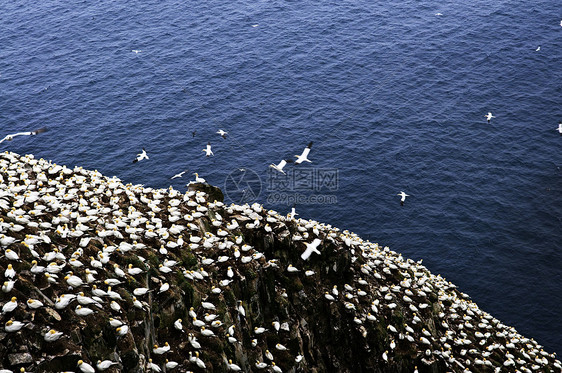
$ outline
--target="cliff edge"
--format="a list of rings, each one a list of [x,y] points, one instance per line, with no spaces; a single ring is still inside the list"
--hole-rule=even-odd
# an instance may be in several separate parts
[[[224,372],[228,371],[265,372],[562,372],[560,362],[532,339],[523,336],[484,311],[444,278],[394,251],[323,223],[278,214],[259,205],[225,205],[219,189],[205,184],[192,184],[185,194],[173,189],[155,189],[129,184],[77,167],[71,169],[45,160],[6,152],[0,155],[0,275],[3,283],[0,295],[0,372],[95,372]]]

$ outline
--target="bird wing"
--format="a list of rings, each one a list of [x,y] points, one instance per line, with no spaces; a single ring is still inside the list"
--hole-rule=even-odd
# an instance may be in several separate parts
[[[277,168],[282,169],[287,163],[287,161],[286,160],[282,160],[277,166]]]
[[[307,157],[310,152],[311,147],[313,142],[310,142],[307,146],[303,151],[300,157],[302,157],[307,158]]]
[[[46,132],[47,130],[47,128],[45,127],[32,131],[32,132],[28,134],[32,135],[36,135],[40,133]]]

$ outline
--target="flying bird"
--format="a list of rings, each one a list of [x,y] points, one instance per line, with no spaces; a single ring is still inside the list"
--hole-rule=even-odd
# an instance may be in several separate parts
[[[296,155],[294,156],[298,158],[295,162],[295,164],[299,164],[303,162],[303,161],[310,162],[312,162],[307,158],[310,151],[311,147],[313,143],[314,142],[310,142],[307,146],[303,151],[301,155]]]
[[[47,129],[48,128],[44,127],[39,129],[38,130],[26,132],[21,132],[13,134],[10,134],[4,137],[0,142],[1,143],[5,141],[9,141],[13,140],[13,138],[17,136],[21,136],[26,135],[26,136],[35,135],[45,132]]]
[[[208,157],[212,155],[214,156],[214,154],[211,149],[211,145],[209,141],[206,147],[206,149],[201,150],[204,152],[206,152],[206,156]]]
[[[183,174],[187,172],[187,170],[185,170],[177,174],[175,174],[175,175],[171,177],[171,179],[180,178],[184,175]]]
[[[312,243],[307,243],[305,242],[306,247],[307,247],[305,251],[301,254],[301,258],[304,260],[308,259],[312,253],[315,253],[321,255],[320,251],[317,248],[321,242],[321,240],[317,238],[315,239],[314,239]]]
[[[294,162],[290,159],[286,159],[288,160],[283,160],[279,162],[280,163],[276,165],[274,164],[270,164],[270,168],[271,167],[280,172],[283,174],[287,174],[283,171],[283,169],[287,163],[291,163]]]
[[[561,136],[562,134],[562,121],[559,121],[558,131]]]
[[[221,129],[219,129],[216,133],[220,135],[223,139],[226,139],[226,134],[227,136],[228,132]]]
[[[141,50],[132,50],[133,53],[137,54],[143,51]]]
[[[133,163],[135,163],[144,159],[146,159],[148,160],[149,158],[144,148],[142,148],[142,152],[138,154],[137,153],[137,157],[134,161],[133,159]]]
[[[491,112],[488,112],[487,116],[486,114],[485,116],[489,124],[491,122],[491,118],[495,118],[495,116],[493,116]]]
[[[402,191],[396,195],[398,195],[402,196],[401,197],[401,206],[403,206],[406,198],[408,196],[410,196],[405,193],[405,192]]]
[[[294,219],[297,214],[298,216],[298,213],[296,213],[296,204],[293,204],[293,206],[290,213],[288,214],[288,218],[290,219]]]
[[[541,47],[539,45],[536,49],[536,51],[540,51]]]

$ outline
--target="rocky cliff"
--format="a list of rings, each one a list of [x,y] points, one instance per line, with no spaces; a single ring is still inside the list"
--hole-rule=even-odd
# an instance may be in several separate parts
[[[560,362],[532,339],[526,338],[485,312],[447,280],[428,271],[421,263],[403,258],[400,254],[323,223],[281,215],[260,205],[225,205],[220,190],[208,185],[192,184],[185,194],[172,189],[159,190],[131,184],[77,167],[72,169],[30,156],[5,153],[0,155],[0,274],[2,278],[0,345],[0,372],[18,371],[27,372],[99,371],[116,372],[219,372],[234,371],[257,372],[439,372],[462,371],[542,372],[561,371]]]

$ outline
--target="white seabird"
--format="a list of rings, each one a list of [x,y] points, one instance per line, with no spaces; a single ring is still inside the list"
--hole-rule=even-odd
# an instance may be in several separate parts
[[[185,172],[187,172],[187,170],[185,170],[177,174],[175,174],[175,175],[171,177],[171,179],[180,178],[182,177]]]
[[[228,132],[221,129],[219,129],[216,133],[220,135],[223,139],[226,139],[226,134],[227,136]]]
[[[133,163],[135,163],[144,159],[146,159],[148,160],[149,158],[144,148],[142,148],[142,152],[138,154],[137,153],[137,157],[134,161],[133,159]]]
[[[203,178],[199,177],[198,173],[194,173],[194,174],[196,177],[195,179],[195,183],[206,183],[206,180]]]
[[[279,162],[280,163],[276,165],[271,163],[269,167],[271,167],[280,172],[283,174],[286,174],[283,170],[287,163],[292,163],[293,161],[289,159],[285,160],[283,160]]]
[[[307,243],[305,242],[306,247],[307,247],[305,251],[300,255],[303,260],[307,260],[313,252],[318,254],[319,255],[321,254],[319,250],[317,250],[317,248],[321,242],[321,240],[317,238],[318,239],[314,239],[312,243]]]
[[[491,112],[488,112],[487,116],[486,114],[485,116],[489,124],[491,122],[491,118],[495,118],[495,116],[493,116]]]
[[[40,133],[44,132],[48,129],[45,127],[39,129],[38,130],[26,132],[21,132],[13,134],[6,135],[3,139],[0,140],[0,144],[1,143],[5,141],[9,141],[13,140],[14,137],[19,136],[26,135],[24,136],[36,135]]]
[[[559,121],[559,124],[557,129],[560,135],[562,135],[562,121]]]
[[[296,206],[294,203],[290,213],[288,214],[288,218],[290,219],[294,219],[297,214],[298,216],[298,213],[296,213],[296,209],[295,206]]]
[[[204,152],[206,152],[206,156],[208,157],[212,155],[214,156],[214,154],[211,149],[211,145],[209,141],[205,149],[201,150]]]
[[[401,206],[403,206],[406,198],[408,196],[410,196],[405,193],[405,192],[402,191],[396,195],[398,195],[402,196],[401,197]]]
[[[303,161],[310,162],[312,162],[307,158],[310,151],[311,147],[313,143],[314,142],[310,142],[307,146],[303,151],[299,157],[299,155],[295,155],[295,157],[299,158],[295,161],[295,164],[299,164],[303,162]]]

